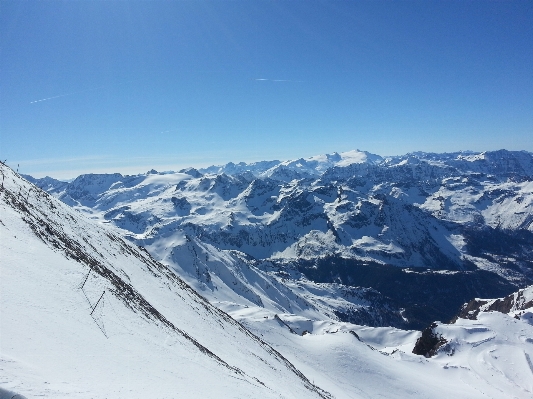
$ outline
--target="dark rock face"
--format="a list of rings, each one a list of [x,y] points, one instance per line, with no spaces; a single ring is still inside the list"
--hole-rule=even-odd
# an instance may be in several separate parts
[[[461,318],[473,320],[476,320],[478,315],[480,311],[480,307],[488,303],[489,302],[485,300],[473,299],[471,301],[465,304],[458,315],[452,319],[452,322],[456,322],[457,318]]]
[[[179,171],[179,173],[184,173],[189,175],[195,178],[199,178],[203,176],[203,174],[199,172],[196,168],[192,168],[192,167],[190,168],[186,168]]]
[[[182,197],[178,198],[173,196],[171,199],[172,202],[174,207],[175,207],[176,211],[179,215],[187,215],[189,214],[191,209],[191,205],[186,198]]]
[[[439,334],[435,332],[435,328],[437,327],[437,323],[432,323],[429,327],[425,328],[422,332],[422,336],[418,339],[413,349],[412,353],[419,355],[425,356],[427,358],[434,356],[440,348],[447,343],[446,339],[445,339]]]
[[[502,298],[496,299],[473,299],[467,303],[465,303],[456,317],[451,321],[454,322],[459,318],[474,320],[477,320],[479,313],[484,312],[496,311],[507,314],[512,311],[518,311],[533,308],[533,299],[528,299],[524,294],[525,290],[520,290]]]

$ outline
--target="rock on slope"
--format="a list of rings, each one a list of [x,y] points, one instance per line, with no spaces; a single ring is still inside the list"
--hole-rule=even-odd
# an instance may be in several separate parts
[[[251,309],[235,309],[231,314],[256,333],[262,336],[307,375],[338,398],[452,398],[530,399],[533,394],[533,323],[531,317],[524,314],[518,319],[510,315],[497,312],[482,312],[477,320],[460,319],[454,324],[435,323],[428,329],[432,336],[443,345],[437,347],[431,357],[419,356],[411,353],[421,332],[400,330],[389,327],[370,327],[326,320],[316,321],[294,315],[281,315],[277,317],[268,312]]]
[[[462,308],[457,318],[476,320],[478,316],[481,312],[486,312],[495,311],[507,314],[519,319],[522,317],[533,317],[533,286],[529,286],[529,287],[522,289],[503,298],[493,299],[484,299],[476,298],[465,304]]]
[[[0,203],[1,326],[0,378],[3,389],[30,397],[79,398],[109,397],[116,398],[187,398],[225,397],[246,398],[255,397],[288,398],[329,397],[328,393],[315,386],[286,359],[223,312],[211,305],[166,267],[156,261],[146,252],[125,241],[108,228],[91,222],[77,212],[26,181],[2,164],[1,171]]]

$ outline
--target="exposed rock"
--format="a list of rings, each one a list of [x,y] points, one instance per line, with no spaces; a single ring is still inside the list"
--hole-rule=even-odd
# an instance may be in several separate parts
[[[441,347],[447,343],[447,340],[439,334],[434,331],[437,326],[436,322],[431,324],[431,325],[422,331],[422,335],[417,341],[413,349],[412,353],[425,356],[427,358],[434,356]]]
[[[495,299],[482,299],[476,298],[463,305],[458,315],[452,319],[452,323],[456,321],[459,318],[476,320],[480,312],[486,312],[495,311],[507,314],[515,315],[520,314],[525,310],[533,307],[533,286],[529,286],[529,287],[522,289],[503,298]]]

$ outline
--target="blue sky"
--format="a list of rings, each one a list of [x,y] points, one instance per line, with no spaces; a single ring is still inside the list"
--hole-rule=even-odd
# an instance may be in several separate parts
[[[152,168],[159,170],[264,159],[290,159],[358,148],[382,155],[395,155],[417,150],[437,152],[505,149],[533,151],[533,1],[520,1],[115,1],[15,2],[0,0],[0,157],[27,174],[68,178],[87,172],[140,173]]]

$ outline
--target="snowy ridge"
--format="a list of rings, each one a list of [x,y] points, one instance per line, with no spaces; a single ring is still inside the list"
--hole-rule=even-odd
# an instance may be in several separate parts
[[[212,166],[198,170],[204,174],[221,174],[236,175],[248,172],[257,177],[270,177],[277,178],[281,180],[290,181],[289,177],[298,178],[316,176],[320,175],[328,169],[335,166],[347,166],[352,164],[367,163],[377,163],[383,160],[381,156],[358,150],[357,150],[347,151],[347,152],[327,154],[286,161],[263,161],[251,163],[246,163],[242,162],[235,164],[231,162],[222,166]]]
[[[306,371],[318,383],[338,398],[403,398],[407,397],[420,398],[530,398],[533,392],[531,360],[533,356],[533,320],[529,314],[519,320],[511,316],[497,312],[485,313],[477,321],[460,319],[454,324],[434,323],[433,333],[445,341],[433,356],[428,358],[413,354],[412,350],[421,334],[415,331],[405,331],[387,327],[376,328],[324,320],[318,321],[295,315],[274,315],[252,309],[242,309],[231,312],[232,316],[238,319],[248,328],[267,339],[301,369]]]
[[[197,294],[169,269],[157,262],[147,253],[124,241],[109,228],[92,223],[73,210],[19,177],[11,170],[2,165],[1,212],[2,246],[2,383],[5,388],[28,396],[43,395],[55,397],[159,397],[302,397],[330,397],[327,393],[311,383],[280,354]]]
[[[452,323],[446,324],[436,322],[424,330],[421,337],[417,339],[413,353],[423,354],[427,357],[432,357],[432,361],[443,364],[445,369],[456,369],[463,368],[471,370],[486,379],[489,386],[494,393],[500,391],[502,395],[510,393],[504,389],[513,389],[515,397],[530,397],[533,393],[533,341],[531,337],[533,332],[533,285],[502,298],[485,300],[477,298],[464,305],[461,311]],[[487,391],[479,389],[484,395]]]
[[[295,269],[280,268],[269,262],[256,261],[237,251],[219,250],[213,246],[191,236],[174,233],[164,239],[158,239],[146,244],[146,248],[164,263],[169,265],[193,287],[211,302],[224,309],[234,309],[234,307],[258,307],[278,313],[295,313],[316,319],[329,318],[348,318],[353,322],[371,325],[403,325],[404,321],[401,315],[401,310],[387,299],[373,289],[349,287],[337,284],[325,284],[315,283],[307,279]]]

